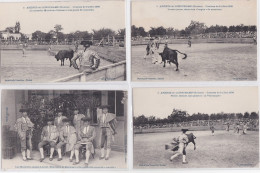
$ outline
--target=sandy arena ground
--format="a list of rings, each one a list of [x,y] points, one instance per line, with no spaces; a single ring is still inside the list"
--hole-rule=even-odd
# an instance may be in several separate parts
[[[26,55],[27,56],[23,57],[22,50],[1,50],[1,82],[6,84],[11,83],[33,83],[46,82],[50,82],[54,80],[72,75],[78,73],[78,70],[74,69],[73,67],[69,67],[69,59],[65,60],[64,66],[60,66],[61,62],[56,60],[54,56],[50,56],[47,51],[37,51],[39,50],[31,51],[26,51]],[[107,65],[112,63],[101,59],[100,67]],[[78,65],[78,60],[77,63]]]
[[[165,149],[165,144],[170,143],[173,137],[178,137],[180,132],[152,133],[146,134],[135,134],[134,139],[134,156],[133,160],[134,164],[134,168],[141,169],[149,168],[151,169],[156,168],[160,169],[165,168],[250,168],[255,167],[259,168],[259,132],[248,131],[248,134],[242,135],[234,134],[233,131],[228,132],[226,131],[216,131],[214,136],[212,136],[210,131],[194,131],[193,134],[197,137],[195,140],[197,147],[195,151],[191,142],[186,149],[187,154],[187,158],[188,164],[182,164],[182,156],[176,157],[172,163],[169,159],[173,152]]]
[[[207,44],[193,44],[190,49],[186,44],[173,44],[169,45],[169,48],[176,49],[183,53],[187,54],[187,59],[181,59],[185,56],[178,54],[179,67],[179,71],[175,71],[176,67],[174,64],[170,65],[168,63],[164,69],[162,64],[152,64],[152,58],[150,57],[146,60],[143,58],[146,53],[146,45],[138,46],[132,46],[132,80],[135,81],[229,81],[246,80],[248,81],[257,80],[257,46],[252,44],[228,44],[211,43]],[[158,52],[162,52],[165,45],[161,44]],[[157,52],[154,56],[159,56]]]

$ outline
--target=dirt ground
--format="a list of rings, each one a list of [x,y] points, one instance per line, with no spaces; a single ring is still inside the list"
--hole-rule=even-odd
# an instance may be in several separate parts
[[[177,67],[173,64],[166,64],[166,68],[163,68],[163,64],[152,64],[152,58],[150,57],[146,59],[143,58],[146,52],[146,45],[138,46],[132,46],[132,80],[135,81],[238,81],[244,80],[248,81],[257,80],[257,46],[252,44],[232,44],[224,43],[220,44],[216,43],[212,43],[208,44],[193,44],[190,49],[186,44],[173,44],[169,45],[169,48],[176,49],[183,53],[187,53],[187,59],[181,59],[185,56],[178,54],[179,67],[179,71],[175,71]],[[162,52],[165,45],[161,44],[158,52]],[[157,52],[154,56],[159,56]]]
[[[11,83],[33,83],[48,82],[71,75],[78,73],[78,70],[74,69],[73,67],[69,67],[69,60],[65,60],[64,66],[60,66],[61,62],[56,60],[54,56],[50,56],[47,51],[33,50],[27,50],[24,58],[22,54],[22,50],[1,50],[1,82],[6,84]],[[107,65],[112,63],[101,59],[100,67]]]
[[[194,151],[193,144],[189,144],[186,150],[187,154],[187,158],[188,164],[182,164],[182,156],[176,157],[172,163],[169,159],[173,153],[172,151],[166,150],[164,148],[166,144],[170,143],[173,137],[177,137],[181,132],[156,133],[144,134],[135,134],[134,139],[134,158],[133,160],[134,164],[134,168],[140,169],[151,168],[149,169],[156,168],[227,168],[250,168],[255,167],[259,168],[259,132],[248,131],[248,134],[242,135],[234,134],[233,131],[228,132],[226,131],[216,131],[214,136],[212,136],[210,131],[194,131],[193,134],[197,137],[195,140],[197,147]]]

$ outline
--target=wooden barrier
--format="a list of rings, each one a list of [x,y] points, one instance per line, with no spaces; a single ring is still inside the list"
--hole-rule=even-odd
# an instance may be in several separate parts
[[[84,72],[77,74],[73,75],[63,78],[52,81],[50,81],[54,83],[59,82],[81,82],[100,81],[122,81],[126,80],[126,61],[121,61],[121,62],[101,67],[94,71],[90,73],[84,74]]]

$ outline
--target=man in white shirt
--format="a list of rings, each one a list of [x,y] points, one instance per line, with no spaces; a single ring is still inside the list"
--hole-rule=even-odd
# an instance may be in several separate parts
[[[76,161],[74,162],[74,166],[75,165],[79,163],[79,151],[82,146],[85,146],[86,150],[86,157],[85,164],[86,168],[88,166],[90,154],[94,155],[94,151],[93,140],[95,139],[96,135],[95,128],[92,126],[90,124],[91,119],[89,118],[82,118],[82,120],[84,123],[80,130],[78,134],[78,140],[79,140],[75,146],[75,151]]]
[[[74,145],[75,145],[77,141],[77,137],[76,130],[72,125],[71,127],[71,120],[67,119],[63,119],[64,126],[61,128],[60,133],[59,143],[57,145],[58,157],[58,161],[61,161],[62,159],[61,149],[65,144],[66,148],[65,152],[71,152],[69,161],[72,162],[72,159],[74,155]]]
[[[41,141],[38,145],[38,146],[41,156],[40,162],[42,162],[44,159],[44,153],[43,148],[44,146],[49,144],[50,146],[50,156],[49,160],[52,161],[53,159],[54,148],[55,148],[59,135],[59,133],[56,127],[57,126],[52,125],[53,121],[54,120],[50,118],[48,119],[47,120],[47,125],[44,127],[43,128],[41,135]]]

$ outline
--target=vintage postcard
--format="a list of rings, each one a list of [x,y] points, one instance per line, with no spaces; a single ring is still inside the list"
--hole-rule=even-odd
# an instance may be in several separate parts
[[[133,88],[133,107],[134,147],[133,160],[134,168],[141,169],[190,168],[259,168],[259,110],[258,87],[206,87],[202,88]]]
[[[0,36],[1,70],[1,83],[8,84],[32,83],[75,82],[104,81],[126,81],[126,62],[125,39],[125,0],[91,0],[89,1],[67,1],[45,2],[4,2],[0,3]]]
[[[131,67],[132,81],[140,81],[144,82],[149,81],[209,81],[257,81],[257,0],[170,0],[132,0],[131,46],[132,44]]]
[[[32,170],[47,169],[88,169],[127,169],[127,105],[127,91],[115,90],[2,90],[1,108],[2,139],[1,137],[2,147],[2,170],[24,170],[28,169]]]

